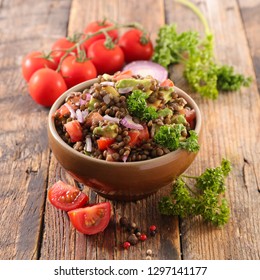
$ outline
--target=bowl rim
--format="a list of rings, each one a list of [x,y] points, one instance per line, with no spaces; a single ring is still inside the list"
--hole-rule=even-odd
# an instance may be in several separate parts
[[[77,151],[67,144],[60,136],[57,131],[55,127],[54,120],[53,116],[57,109],[63,104],[65,99],[73,92],[83,91],[87,87],[93,84],[98,81],[98,78],[93,78],[95,79],[88,80],[78,84],[72,87],[63,93],[54,103],[51,107],[48,116],[48,127],[50,132],[53,136],[59,143],[62,147],[66,149],[76,156],[86,160],[93,161],[93,163],[97,163],[103,165],[110,165],[121,166],[123,167],[136,165],[137,166],[142,165],[145,163],[149,163],[175,157],[182,153],[192,153],[187,151],[180,148],[176,150],[162,156],[146,160],[141,161],[127,162],[108,162],[104,160],[98,159],[88,156],[84,155],[84,154]],[[200,110],[193,98],[181,89],[175,86],[174,88],[178,94],[180,93],[191,107],[191,108],[195,110],[196,114],[196,125],[194,130],[199,134],[201,130],[202,122],[202,118]]]

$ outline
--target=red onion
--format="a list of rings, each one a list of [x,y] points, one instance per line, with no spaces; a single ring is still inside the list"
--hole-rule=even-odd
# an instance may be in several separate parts
[[[70,116],[71,118],[75,118],[76,117],[76,113],[74,109],[67,103],[63,104],[67,107],[70,112]]]
[[[80,106],[85,105],[87,101],[88,100],[85,100],[81,98],[80,97],[79,104]]]
[[[103,97],[103,101],[107,104],[109,104],[111,100],[109,96],[109,94],[107,94]]]
[[[87,109],[85,109],[85,110],[80,113],[82,113],[83,121],[84,121],[86,117],[87,117],[89,113]]]
[[[114,82],[104,81],[105,82],[101,82],[100,85],[107,86],[113,86],[116,84]]]
[[[166,69],[162,66],[161,65],[150,61],[141,60],[139,61],[134,61],[124,66],[123,71],[128,70],[132,70],[133,74],[138,75],[145,76],[149,75],[156,79],[160,82],[162,82],[167,79],[168,75],[168,73]]]
[[[86,93],[86,101],[89,101],[91,98],[91,94],[90,93]]]
[[[127,160],[128,156],[126,155],[125,154],[122,158],[123,162],[125,163]]]
[[[133,87],[128,87],[124,88],[119,88],[118,91],[120,94],[123,94],[131,92],[133,89]]]
[[[87,152],[91,152],[92,150],[92,144],[91,137],[89,136],[86,137],[86,142],[85,149]]]
[[[108,116],[110,115],[106,115],[102,118],[105,120],[117,123],[119,124],[120,120],[119,118]]]
[[[79,122],[82,123],[84,122],[84,117],[83,119],[82,111],[79,109],[77,109],[76,112],[76,117]]]
[[[126,115],[121,121],[121,124],[126,127],[131,129],[142,130],[145,128],[140,124],[138,124],[133,121],[131,116],[130,115]]]

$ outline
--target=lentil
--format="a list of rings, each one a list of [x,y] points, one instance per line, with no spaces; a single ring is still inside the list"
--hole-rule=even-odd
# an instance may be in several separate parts
[[[170,87],[160,87],[158,81],[149,76],[143,77],[136,75],[132,79],[149,79],[150,84],[148,87],[142,83],[137,84],[136,88],[149,95],[146,100],[146,106],[153,106],[157,112],[165,108],[173,111],[165,116],[156,113],[156,117],[146,122],[134,115],[132,117],[133,126],[140,125],[144,128],[141,130],[125,127],[122,123],[122,119],[129,115],[128,106],[128,98],[134,90],[123,95],[119,93],[116,86],[117,82],[112,76],[98,76],[98,82],[81,92],[72,92],[65,100],[66,104],[71,107],[68,112],[61,113],[62,111],[58,109],[54,115],[55,125],[58,133],[65,142],[79,152],[98,159],[110,161],[125,161],[129,162],[149,160],[149,159],[159,157],[171,152],[170,150],[157,144],[153,139],[158,127],[165,125],[173,125],[173,120],[176,115],[184,114],[185,110],[192,110],[187,105],[187,101],[181,97]],[[67,131],[64,125],[77,119],[82,130],[82,139],[74,143],[70,140],[70,135]],[[112,138],[115,140],[103,151],[99,150],[98,140],[102,140],[102,138]],[[186,121],[185,128],[180,135],[185,138],[189,137],[190,124]],[[91,152],[86,152],[86,138],[91,136]],[[107,127],[118,127],[114,130],[110,130],[111,134],[106,134],[103,130]],[[101,85],[100,82],[114,82],[115,86],[109,86]],[[97,135],[93,135],[94,128],[100,128],[101,133]],[[132,135],[133,131],[140,134],[135,140]],[[105,115],[116,119],[108,121],[104,119]],[[142,136],[145,132],[147,136]]]

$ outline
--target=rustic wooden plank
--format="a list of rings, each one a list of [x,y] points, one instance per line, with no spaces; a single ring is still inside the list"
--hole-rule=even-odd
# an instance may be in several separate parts
[[[243,21],[250,50],[253,61],[254,69],[256,74],[256,78],[258,89],[259,91],[260,89],[260,40],[258,36],[255,35],[259,33],[260,19],[259,15],[260,11],[260,1],[258,0],[251,0],[249,1],[238,1]]]
[[[0,201],[1,205],[0,214],[0,259],[37,259],[39,244],[41,237],[41,228],[44,205],[49,157],[46,128],[46,118],[49,111],[35,104],[28,94],[27,87],[21,76],[21,58],[30,51],[43,48],[50,45],[53,35],[64,35],[66,31],[66,14],[69,8],[69,1],[23,1],[14,0],[10,1],[1,1],[0,11],[1,23],[0,50],[0,109],[1,113],[0,136],[0,166],[1,174],[0,178],[1,190]],[[63,10],[64,14],[59,13]]]
[[[233,170],[227,181],[227,197],[230,202],[231,210],[231,218],[229,223],[221,229],[217,229],[203,223],[198,219],[186,219],[182,221],[181,226],[183,259],[260,259],[260,241],[259,236],[260,226],[259,222],[260,214],[259,205],[260,201],[259,184],[259,146],[257,142],[259,135],[259,123],[260,119],[259,106],[259,94],[255,81],[249,89],[244,88],[239,91],[220,95],[218,100],[214,101],[201,99],[197,94],[191,93],[198,103],[204,116],[204,127],[203,144],[199,154],[189,171],[190,174],[198,174],[208,167],[218,166],[223,156],[232,161]],[[253,67],[243,24],[236,1],[223,1],[209,0],[207,1],[192,1],[201,9],[208,20],[215,37],[215,53],[219,62],[232,65],[237,71],[255,78],[255,73]],[[195,29],[203,33],[202,25],[195,16],[180,4],[174,4],[175,9],[167,9],[167,22],[176,22],[180,31]],[[250,22],[252,30],[256,30],[258,21]],[[166,1],[166,7],[173,5],[171,1]],[[180,79],[176,85],[180,82],[185,87],[184,79]],[[255,35],[252,36],[251,43],[255,40]]]
[[[109,225],[105,232],[94,236],[85,236],[72,229],[68,223],[67,215],[61,211],[57,211],[47,203],[46,206],[45,225],[41,255],[41,259],[146,259],[146,249],[152,249],[154,259],[180,259],[180,245],[178,223],[178,218],[161,218],[156,206],[161,196],[169,190],[165,189],[147,199],[135,203],[111,202],[113,207],[113,214]],[[78,1],[72,2],[68,32],[71,36],[74,32],[80,32],[90,22],[105,17],[123,23],[138,21],[146,27],[154,40],[159,27],[164,23],[164,10],[163,1],[146,1],[146,5],[137,1]],[[120,244],[125,241],[128,235],[125,231],[119,228],[118,223],[121,216],[125,216],[130,220],[134,222],[146,233],[150,225],[155,224],[158,226],[160,234],[153,238],[149,238],[145,243],[140,243],[128,251],[122,250]],[[74,183],[52,156],[49,173],[49,187],[57,180],[62,178],[68,182]],[[105,201],[87,188],[85,188],[86,193],[90,196],[92,202]],[[145,9],[150,6],[149,13]]]

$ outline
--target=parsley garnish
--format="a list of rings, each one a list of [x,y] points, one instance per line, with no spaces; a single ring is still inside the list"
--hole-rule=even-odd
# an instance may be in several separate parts
[[[246,77],[241,74],[235,74],[233,66],[223,65],[218,65],[215,61],[213,47],[213,35],[210,31],[206,19],[195,5],[189,1],[185,0],[179,0],[179,2],[191,8],[198,16],[205,28],[206,35],[204,40],[200,40],[198,32],[192,31],[177,33],[176,29],[176,25],[166,25],[160,28],[156,42],[155,50],[153,60],[166,68],[172,64],[182,63],[184,66],[184,75],[192,88],[203,96],[213,99],[217,99],[219,91],[234,91],[239,89],[243,86],[248,87],[252,81],[251,77]]]
[[[223,198],[226,188],[225,183],[225,179],[231,170],[231,165],[229,161],[225,159],[222,159],[221,166],[214,168],[208,168],[199,176],[193,176],[181,175],[174,183],[170,195],[162,198],[159,204],[159,211],[165,215],[178,215],[182,218],[200,215],[204,220],[211,223],[216,226],[222,226],[228,222],[230,214],[230,210],[226,198]],[[187,183],[187,179],[193,180],[195,181],[193,188]]]
[[[144,92],[140,90],[134,90],[131,95],[128,96],[127,101],[127,108],[130,113],[131,114],[136,117],[142,120],[147,121],[154,119],[155,119],[159,116],[158,115],[155,108],[147,106],[146,100],[149,96]]]
[[[181,137],[181,132],[186,130],[185,126],[182,124],[174,124],[170,125],[166,125],[160,126],[159,130],[155,133],[154,140],[156,143],[161,145],[162,146],[167,148],[172,151],[176,150],[179,148],[185,149],[191,152],[197,152],[199,149],[198,138],[197,134],[194,130],[189,131],[190,135],[189,137],[185,138],[186,137]]]

